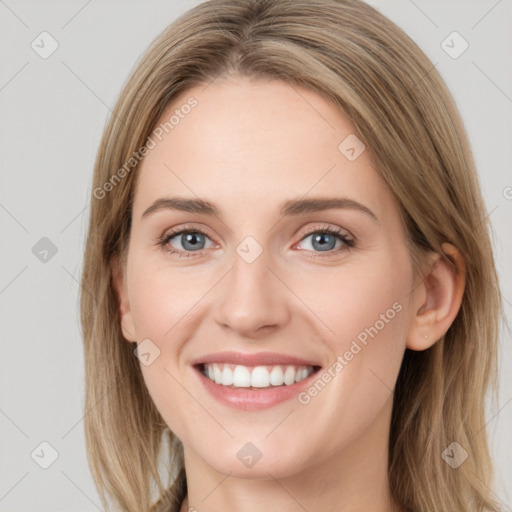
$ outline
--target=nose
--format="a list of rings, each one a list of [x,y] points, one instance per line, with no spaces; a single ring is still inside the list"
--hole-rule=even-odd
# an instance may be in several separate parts
[[[232,331],[242,337],[249,339],[258,340],[281,328],[290,320],[290,308],[288,302],[292,295],[275,270],[270,268],[265,250],[255,261],[249,263],[235,253],[233,266],[220,287],[216,313],[216,321],[225,329]]]

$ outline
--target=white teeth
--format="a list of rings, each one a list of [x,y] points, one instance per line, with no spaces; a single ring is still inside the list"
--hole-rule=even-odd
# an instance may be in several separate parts
[[[297,366],[289,365],[285,367],[284,372],[282,366],[278,365],[274,366],[264,366],[248,367],[241,365],[233,365],[218,363],[204,365],[203,374],[211,380],[218,384],[239,388],[267,388],[273,386],[291,385],[307,378],[315,369],[311,366]]]
[[[281,367],[279,366],[275,366],[272,370],[270,374],[270,383],[274,386],[279,386],[283,384],[284,380],[283,372]]]
[[[221,381],[222,385],[227,386],[232,385],[233,383],[233,373],[231,369],[226,365],[225,365],[223,370],[222,373],[222,377]]]
[[[216,364],[213,369],[214,371],[214,381],[218,384],[220,384],[222,380],[222,374],[218,366]]]
[[[233,385],[236,387],[251,387],[251,376],[250,372],[248,368],[237,364],[233,373]],[[213,366],[217,366],[216,364]]]
[[[295,378],[295,382],[298,382],[308,377],[308,371],[306,368],[302,368],[297,371]]]
[[[270,384],[270,375],[265,366],[258,366],[253,369],[251,376],[251,383],[252,387],[256,387],[261,388],[268,387]]]
[[[296,372],[294,367],[292,366],[288,366],[284,374],[284,382],[286,385],[290,385],[294,383],[295,381]]]

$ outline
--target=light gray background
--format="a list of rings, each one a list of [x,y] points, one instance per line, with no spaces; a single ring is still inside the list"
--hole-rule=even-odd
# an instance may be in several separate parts
[[[78,293],[93,162],[104,124],[121,88],[141,53],[162,29],[198,1],[123,1],[119,0],[59,1],[0,0],[0,141],[0,224],[1,228],[0,275],[1,352],[0,365],[0,511],[88,511],[102,510],[86,462],[83,426],[84,372],[78,313]],[[505,300],[503,313],[510,319],[512,307],[511,243],[512,195],[512,140],[511,1],[371,0],[372,4],[406,30],[429,56],[453,92],[469,132],[495,237],[494,243]],[[497,495],[508,512],[512,504],[512,392],[510,332],[503,330],[501,353],[501,389],[499,403],[489,403],[489,425],[497,471]],[[455,30],[469,43],[469,47],[457,60],[447,55],[440,43]],[[44,60],[30,46],[42,31],[48,31],[59,44],[57,51]],[[50,238],[58,252],[46,262],[40,261],[31,250],[42,237]],[[45,440],[58,451],[58,459],[47,469],[42,469],[30,456],[35,449],[41,463],[51,452],[38,446]]]

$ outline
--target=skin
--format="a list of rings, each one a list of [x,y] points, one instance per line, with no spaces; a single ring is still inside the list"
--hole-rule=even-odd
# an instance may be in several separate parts
[[[445,262],[433,254],[421,279],[414,274],[396,199],[376,171],[368,150],[351,162],[337,149],[341,141],[357,131],[348,118],[316,93],[280,82],[229,76],[181,93],[161,116],[163,122],[192,95],[199,103],[143,160],[134,198],[131,236],[125,266],[112,262],[125,340],[130,341],[152,340],[161,353],[149,366],[141,366],[146,385],[167,426],[183,441],[189,495],[181,510],[254,512],[263,510],[298,511],[381,511],[400,510],[390,496],[387,474],[387,452],[393,389],[406,346],[417,351],[427,349],[447,330],[458,310],[464,286],[463,273],[454,273]],[[218,403],[202,386],[190,362],[200,356],[224,350],[252,353],[271,351],[314,360],[325,369],[350,348],[352,341],[398,302],[402,308],[307,405],[293,399],[261,411],[243,411]],[[332,209],[289,217],[280,216],[279,205],[288,199],[314,197],[345,197],[370,209],[377,218],[355,209]],[[142,218],[143,211],[164,195],[206,199],[219,207],[220,217],[165,209]],[[207,234],[190,258],[167,252],[156,241],[171,229],[194,228]],[[329,252],[317,249],[307,228],[338,227],[356,243],[349,248],[340,241]],[[264,251],[250,264],[236,253],[237,246],[250,234]],[[263,455],[250,469],[240,462],[236,453],[250,441]],[[186,253],[179,235],[166,246]],[[462,268],[459,255],[450,245],[445,249]]]

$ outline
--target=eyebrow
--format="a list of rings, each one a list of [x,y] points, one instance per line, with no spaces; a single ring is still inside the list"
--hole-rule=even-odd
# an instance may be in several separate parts
[[[360,211],[368,215],[374,220],[378,222],[377,216],[367,207],[362,204],[350,199],[335,197],[333,198],[317,197],[305,199],[301,198],[288,200],[282,203],[280,211],[281,216],[296,216],[304,213],[317,212],[332,209],[344,209]],[[143,212],[142,219],[153,213],[167,209],[220,217],[221,213],[217,206],[207,200],[178,197],[164,197],[158,199]]]

